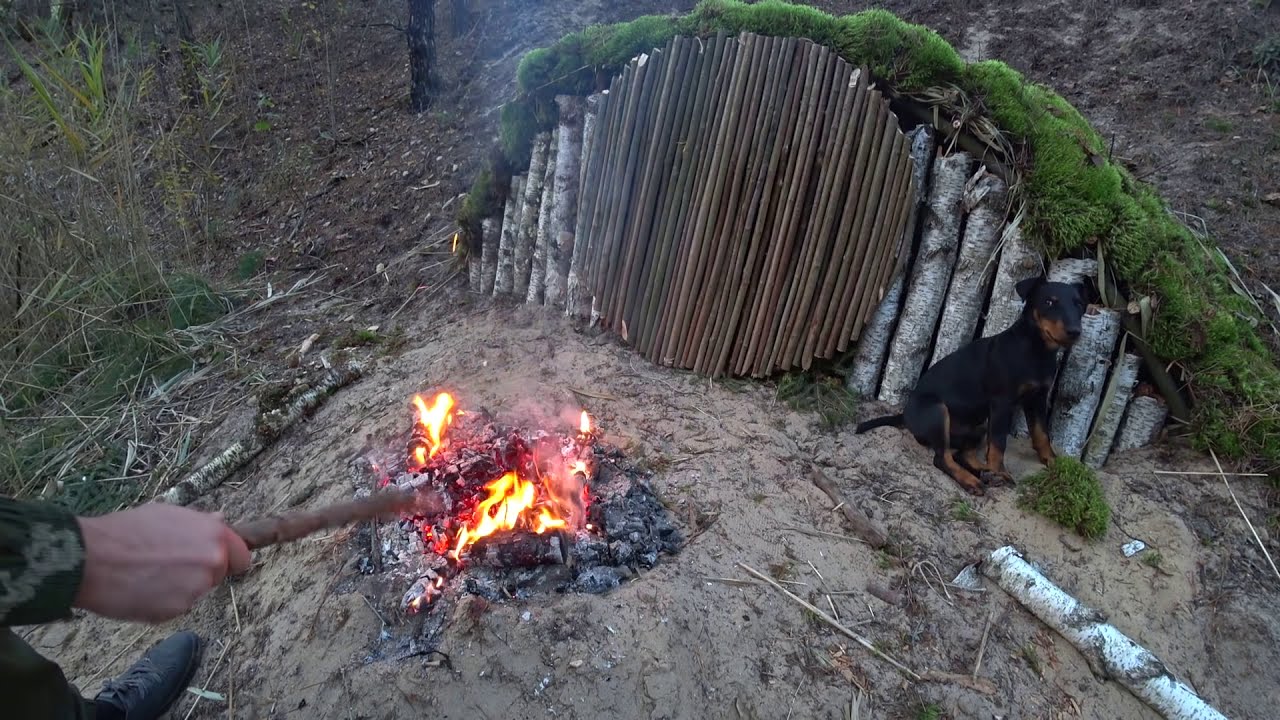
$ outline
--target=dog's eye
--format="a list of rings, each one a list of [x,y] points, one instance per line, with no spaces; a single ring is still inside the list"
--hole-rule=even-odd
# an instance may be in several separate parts
[[[1055,306],[1058,301],[1054,298],[1049,298],[1044,301],[1045,307],[1050,308]]]

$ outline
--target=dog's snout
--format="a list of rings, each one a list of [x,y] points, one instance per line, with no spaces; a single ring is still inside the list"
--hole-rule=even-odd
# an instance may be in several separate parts
[[[1078,339],[1081,334],[1081,328],[1077,326],[1066,328],[1066,332],[1069,339],[1073,341]]]

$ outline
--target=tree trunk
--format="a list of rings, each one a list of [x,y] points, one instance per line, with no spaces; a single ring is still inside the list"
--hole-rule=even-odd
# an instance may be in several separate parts
[[[416,113],[428,109],[434,87],[433,74],[436,60],[434,30],[435,8],[435,0],[409,0],[409,24],[407,32],[411,72],[411,107]]]
[[[471,25],[470,0],[452,0],[451,7],[451,24],[452,36],[456,38],[462,36],[470,29]]]
[[[1050,438],[1059,452],[1069,456],[1079,458],[1083,449],[1103,391],[1112,355],[1120,332],[1120,312],[1091,305],[1081,324],[1081,336],[1072,348],[1060,371],[1050,424]]]
[[[1095,425],[1086,444],[1083,459],[1086,464],[1096,469],[1104,465],[1110,452],[1136,382],[1142,360],[1140,355],[1131,352],[1124,354],[1114,366],[1108,388],[1099,409]]]

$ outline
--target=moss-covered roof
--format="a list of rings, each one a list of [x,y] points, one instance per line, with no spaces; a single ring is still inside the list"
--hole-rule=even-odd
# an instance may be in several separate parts
[[[1252,305],[1233,290],[1222,259],[1169,213],[1158,195],[1108,158],[1107,146],[1100,134],[1066,101],[1050,89],[1027,81],[1016,71],[1000,61],[968,63],[935,31],[903,21],[883,9],[836,17],[809,7],[770,0],[749,4],[731,0],[705,0],[686,16],[645,16],[627,23],[593,27],[566,36],[552,46],[528,52],[518,68],[518,96],[503,108],[501,140],[505,166],[485,175],[460,219],[465,229],[476,224],[486,208],[501,200],[497,180],[527,166],[533,134],[554,124],[556,94],[586,94],[596,91],[636,55],[666,44],[673,36],[749,32],[766,35],[804,37],[833,48],[849,63],[868,66],[875,77],[902,97],[963,98],[965,125],[979,119],[993,123],[1011,143],[1027,151],[1019,154],[1017,192],[1026,204],[1024,234],[1041,244],[1048,255],[1099,254],[1130,296],[1152,296],[1157,308],[1145,342],[1161,359],[1181,363],[1192,376],[1194,441],[1232,458],[1260,462],[1273,471],[1280,467],[1280,371],[1254,329],[1257,319]],[[956,110],[955,102],[938,101],[941,111]]]

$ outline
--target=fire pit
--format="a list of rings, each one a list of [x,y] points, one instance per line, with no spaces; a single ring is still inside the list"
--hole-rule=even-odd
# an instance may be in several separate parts
[[[604,443],[585,409],[572,423],[562,419],[559,428],[526,429],[503,425],[485,410],[460,410],[453,396],[443,391],[430,399],[414,396],[414,422],[403,452],[384,467],[363,457],[355,465],[360,495],[393,483],[405,490],[431,491],[445,498],[446,513],[436,517],[404,517],[396,523],[371,526],[357,563],[362,574],[381,574],[394,586],[405,588],[399,607],[404,613],[433,615],[435,630],[443,625],[443,599],[469,593],[497,602],[550,592],[604,593],[657,564],[660,555],[677,553],[684,539],[646,479],[617,448]]]

